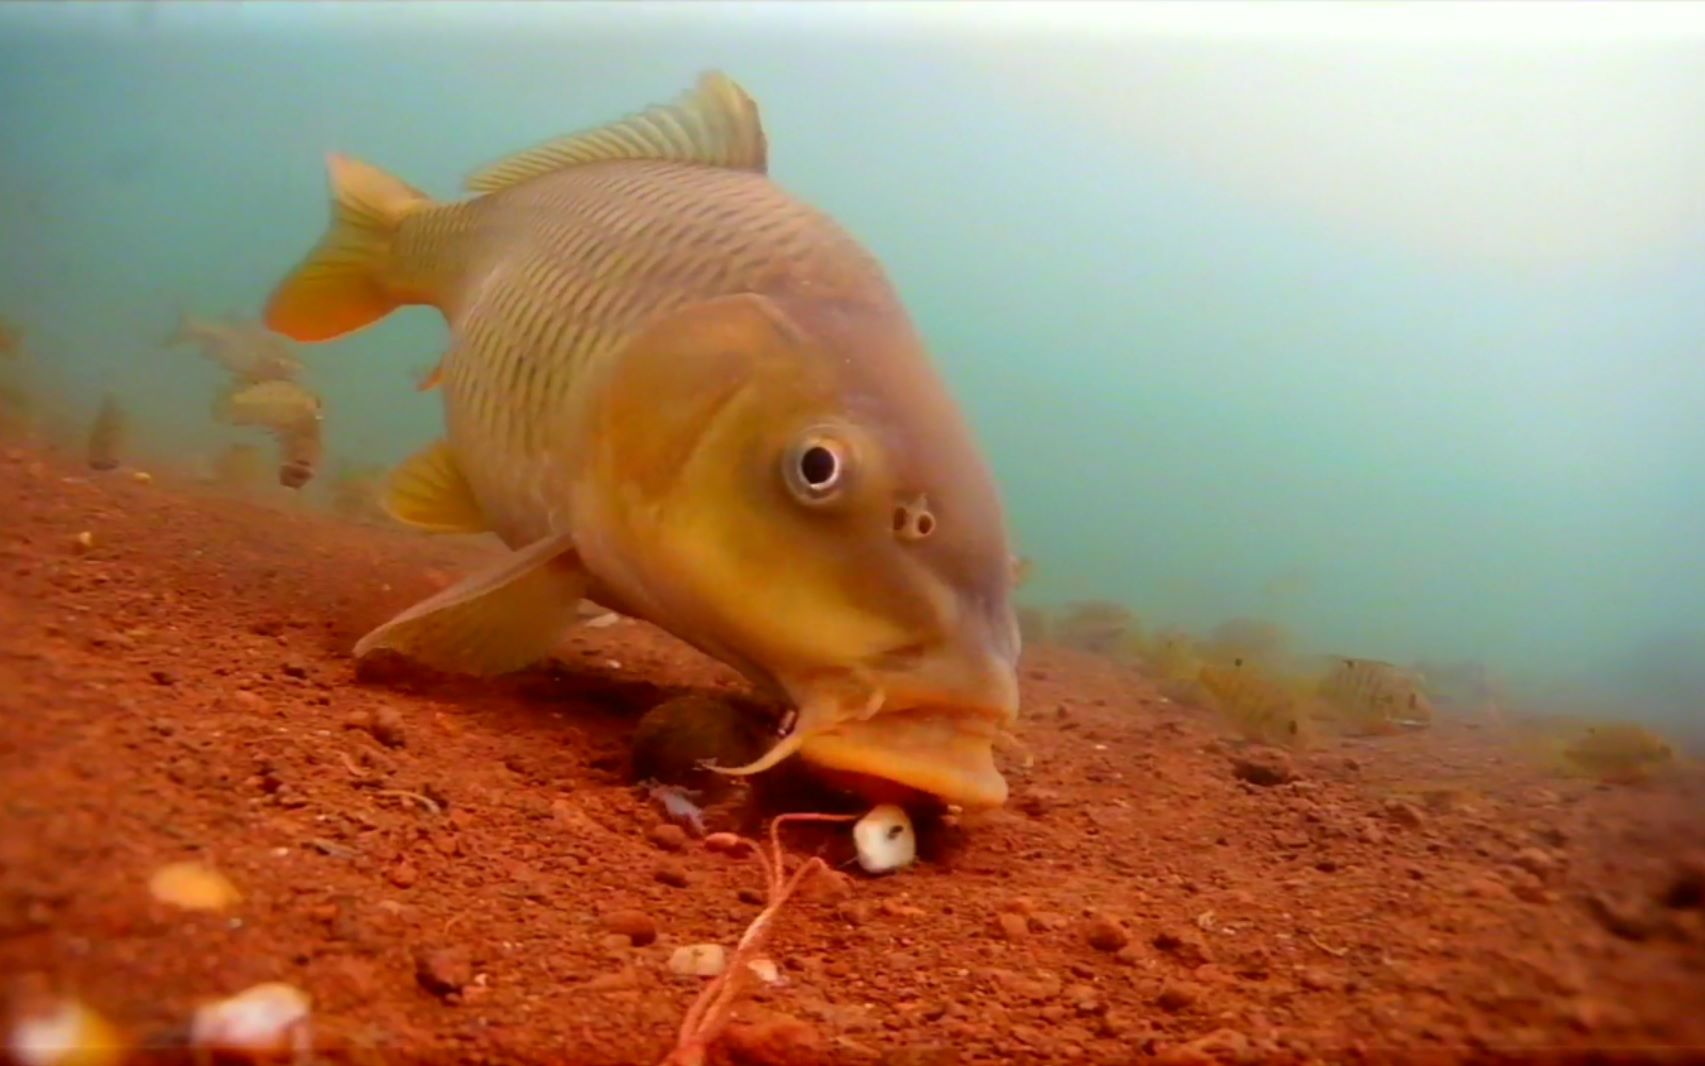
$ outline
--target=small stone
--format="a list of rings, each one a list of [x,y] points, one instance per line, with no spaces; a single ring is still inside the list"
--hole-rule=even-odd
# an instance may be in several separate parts
[[[406,739],[403,715],[394,708],[384,707],[374,713],[370,731],[374,738],[385,747],[394,749],[405,746]]]
[[[1668,885],[1661,897],[1663,905],[1672,909],[1705,909],[1705,853],[1684,855],[1675,860]]]
[[[639,981],[637,970],[630,965],[616,972],[599,975],[583,983],[580,988],[589,992],[607,992],[631,989],[638,987]]]
[[[652,844],[664,851],[675,852],[682,850],[687,845],[688,837],[685,831],[681,826],[671,823],[661,823],[652,827],[647,834]]]
[[[284,675],[299,680],[305,680],[308,676],[308,672],[307,668],[297,663],[286,663],[281,666],[281,670]]]
[[[734,1061],[760,1066],[785,1066],[789,1064],[822,1062],[827,1060],[827,1048],[816,1029],[801,1020],[782,1015],[776,1015],[764,1020],[750,1023],[735,1022],[728,1025],[720,1041]]]
[[[1507,885],[1510,892],[1520,901],[1537,904],[1548,902],[1550,897],[1543,883],[1539,878],[1524,870],[1511,869],[1507,878]]]
[[[1104,916],[1092,919],[1085,928],[1085,935],[1090,945],[1097,950],[1110,953],[1117,952],[1129,943],[1129,935],[1120,925],[1111,919]]]
[[[1034,901],[1027,897],[1013,897],[1002,904],[1001,910],[1027,916],[1035,911]]]
[[[667,862],[659,865],[654,874],[654,878],[657,882],[671,887],[684,888],[689,884],[689,877],[685,867],[678,863],[672,862]]]
[[[370,731],[372,726],[372,716],[368,711],[359,709],[351,712],[343,718],[342,728],[364,731]]]
[[[472,982],[473,974],[471,956],[466,948],[423,949],[417,952],[415,959],[415,977],[421,987],[435,995],[443,997],[460,991]]]
[[[1060,803],[1060,795],[1057,791],[1049,789],[1031,789],[1017,798],[1017,809],[1031,818],[1043,818]]]
[[[163,686],[171,686],[176,684],[177,678],[172,672],[164,669],[155,669],[150,672],[150,678],[156,683]]]
[[[1199,933],[1189,930],[1176,931],[1164,930],[1155,935],[1152,941],[1153,947],[1176,958],[1187,965],[1198,966],[1211,961],[1211,954],[1205,941]]]
[[[1010,912],[1003,912],[998,914],[996,924],[999,931],[1004,938],[1010,941],[1018,941],[1024,939],[1028,933],[1028,922],[1024,915]]]
[[[1514,855],[1512,861],[1515,866],[1531,874],[1542,883],[1549,884],[1554,880],[1559,871],[1559,863],[1549,852],[1537,847],[1528,847],[1520,850]]]
[[[1466,879],[1462,884],[1462,893],[1471,898],[1493,900],[1510,898],[1511,893],[1505,884],[1491,877],[1478,876]]]
[[[819,870],[802,883],[798,891],[799,898],[825,902],[834,902],[851,897],[855,891],[852,877],[843,872],[836,870]]]
[[[1277,749],[1257,749],[1235,756],[1232,760],[1233,774],[1239,779],[1261,787],[1276,786],[1297,780],[1297,774],[1289,756],[1284,752]]]
[[[1193,985],[1183,982],[1168,982],[1156,998],[1156,1004],[1164,1010],[1174,1013],[1185,1010],[1194,1005],[1200,999],[1198,990]]]
[[[1336,991],[1340,986],[1338,981],[1331,975],[1321,970],[1313,968],[1305,968],[1298,972],[1298,981],[1303,988],[1312,991]]]
[[[607,930],[626,936],[633,945],[642,947],[651,943],[657,938],[657,928],[654,919],[644,911],[636,909],[620,909],[603,914],[600,922]]]
[[[411,887],[418,879],[418,872],[410,863],[402,862],[391,868],[388,874],[388,878],[393,885],[403,888]]]
[[[82,531],[75,535],[72,541],[73,550],[80,555],[93,550],[95,543],[92,531]]]
[[[1409,828],[1419,828],[1423,823],[1424,819],[1421,810],[1413,804],[1397,800],[1390,800],[1385,803],[1383,810],[1385,817],[1394,823]]]
[[[720,944],[706,943],[681,946],[672,953],[668,961],[668,967],[671,972],[684,976],[713,977],[721,974],[726,967],[726,949]]]
[[[1632,902],[1599,894],[1586,896],[1583,902],[1587,910],[1606,930],[1623,939],[1634,941],[1643,941],[1649,938],[1653,931],[1653,924],[1649,917],[1641,912]]]

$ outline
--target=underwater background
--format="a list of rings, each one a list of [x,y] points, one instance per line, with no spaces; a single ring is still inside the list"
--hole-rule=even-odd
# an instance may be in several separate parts
[[[180,312],[249,317],[325,225],[327,151],[350,153],[448,199],[471,170],[514,150],[675,96],[704,69],[724,69],[759,100],[771,143],[771,176],[842,222],[884,260],[998,471],[1019,550],[1036,562],[1027,600],[1117,599],[1145,619],[1199,628],[1239,615],[1279,621],[1307,647],[1395,661],[1480,659],[1539,699],[1699,728],[1705,709],[1705,46],[1698,7],[1622,21],[1595,6],[1495,5],[1473,20],[1442,4],[1420,34],[1303,5],[1269,13],[1237,5],[153,3],[0,4],[0,313],[27,334],[36,366],[86,417],[109,391],[126,403],[142,447],[164,455],[207,452],[232,435],[206,415],[220,371],[163,343]],[[439,433],[439,398],[413,389],[446,344],[440,317],[418,308],[343,341],[303,349],[334,457],[391,464]]]

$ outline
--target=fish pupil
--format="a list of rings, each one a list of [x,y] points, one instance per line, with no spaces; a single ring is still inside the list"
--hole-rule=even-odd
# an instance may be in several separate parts
[[[832,484],[838,474],[838,459],[831,450],[821,445],[814,445],[804,450],[799,459],[799,472],[806,485],[816,489],[822,489]]]

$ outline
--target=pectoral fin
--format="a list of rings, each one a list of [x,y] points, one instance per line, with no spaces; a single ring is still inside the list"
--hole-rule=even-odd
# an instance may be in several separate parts
[[[587,588],[587,577],[571,541],[565,535],[545,538],[419,603],[361,638],[353,651],[357,658],[384,648],[445,672],[492,676],[517,670],[548,656],[565,632],[579,620],[579,603]]]
[[[393,518],[407,525],[435,533],[474,534],[488,531],[489,525],[481,510],[448,442],[439,440],[409,458],[389,476],[380,505]]]

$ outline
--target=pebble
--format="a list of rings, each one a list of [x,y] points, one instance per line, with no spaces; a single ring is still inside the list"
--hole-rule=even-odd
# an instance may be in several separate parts
[[[686,868],[678,862],[666,862],[659,865],[654,874],[654,878],[657,882],[671,887],[684,888],[689,884],[689,878]]]
[[[1672,909],[1705,909],[1705,853],[1683,855],[1675,860],[1668,884],[1661,898],[1663,905]]]
[[[1118,923],[1104,916],[1092,919],[1086,927],[1085,933],[1088,943],[1097,950],[1110,953],[1117,952],[1129,943],[1129,935]]]
[[[1424,819],[1421,810],[1413,804],[1397,800],[1390,800],[1384,805],[1383,812],[1386,818],[1396,824],[1409,828],[1419,828],[1423,823]]]
[[[777,1015],[761,1021],[750,1023],[731,1023],[724,1032],[721,1043],[734,1060],[756,1066],[781,1066],[825,1061],[827,1050],[818,1031],[808,1023],[785,1015]]]
[[[654,919],[644,911],[636,909],[620,909],[605,913],[601,919],[601,924],[610,931],[626,936],[631,944],[642,947],[656,941],[657,929]]]
[[[1152,943],[1153,947],[1178,959],[1188,965],[1198,966],[1211,961],[1211,954],[1204,939],[1196,932],[1188,930],[1178,931],[1164,930],[1154,936]]]
[[[721,944],[705,943],[678,947],[669,957],[668,966],[671,972],[684,976],[713,977],[722,973],[727,964],[727,956],[725,948]]]
[[[664,851],[675,852],[684,849],[688,842],[688,836],[681,826],[671,823],[661,823],[652,827],[647,834],[652,844]]]
[[[1554,880],[1559,872],[1560,865],[1557,859],[1546,850],[1536,847],[1528,847],[1517,851],[1512,860],[1515,866],[1530,873],[1541,882],[1548,884]]]
[[[1200,998],[1199,992],[1194,985],[1183,982],[1168,982],[1162,989],[1156,998],[1156,1004],[1166,1011],[1175,1013],[1187,1009],[1195,1004]]]
[[[94,548],[95,544],[92,532],[82,531],[75,535],[72,542],[73,550],[80,554],[86,553]]]
[[[1022,914],[1010,912],[1002,912],[996,916],[996,924],[1000,933],[1009,941],[1018,941],[1024,939],[1028,933],[1028,923],[1026,917]]]
[[[418,871],[410,864],[403,862],[391,868],[388,877],[392,884],[401,888],[411,887],[418,879]]]
[[[403,715],[394,708],[386,707],[378,710],[373,715],[370,731],[374,738],[385,747],[394,749],[403,747],[406,743],[405,725]]]
[[[1235,756],[1232,760],[1233,773],[1239,779],[1261,787],[1269,787],[1288,783],[1297,780],[1298,776],[1289,756],[1285,752],[1275,749],[1258,749],[1251,752]]]
[[[471,955],[465,947],[423,949],[417,952],[415,959],[415,977],[420,986],[435,995],[442,997],[458,992],[471,983],[473,979]]]

